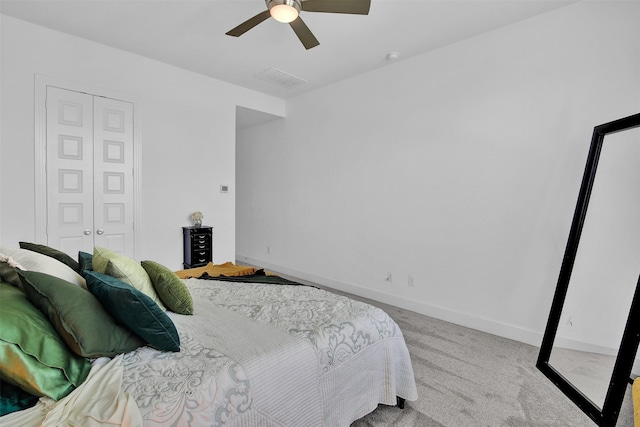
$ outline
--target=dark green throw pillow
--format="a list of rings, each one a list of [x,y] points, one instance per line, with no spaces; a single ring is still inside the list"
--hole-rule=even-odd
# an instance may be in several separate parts
[[[20,388],[8,382],[0,381],[0,416],[32,407],[36,404],[39,398],[24,391]]]
[[[21,287],[20,279],[17,273],[17,269],[13,267],[6,262],[0,260],[0,280],[11,284],[17,287]]]
[[[85,380],[91,368],[89,361],[72,353],[43,313],[30,302],[24,292],[12,285],[0,282],[0,374],[3,402],[5,398],[5,382],[15,385],[29,394],[36,396],[46,396],[55,400],[63,398]],[[22,401],[20,397],[14,396],[17,400]],[[86,291],[71,284],[75,288]]]
[[[130,285],[110,276],[94,271],[86,271],[87,287],[97,298],[111,315],[138,335],[152,346],[162,351],[180,351],[180,340],[174,324],[164,311],[148,296]]]
[[[23,242],[19,242],[19,248],[43,254],[53,258],[63,263],[71,268],[76,272],[80,272],[80,268],[79,263],[70,256],[63,252],[59,250],[44,245],[33,243]]]
[[[78,256],[79,269],[79,273],[84,277],[85,275],[84,271],[93,271],[93,255],[85,252],[79,251]]]
[[[19,271],[22,283],[29,300],[45,314],[61,337],[74,352],[81,356],[90,358],[105,357],[112,357],[118,354],[132,351],[144,344],[141,339],[132,332],[119,324],[112,317],[102,306],[92,293],[87,290],[59,278],[43,273],[28,271]]]
[[[153,261],[142,261],[141,264],[149,276],[158,296],[168,309],[178,314],[193,315],[193,300],[187,287],[175,273],[162,265]]]

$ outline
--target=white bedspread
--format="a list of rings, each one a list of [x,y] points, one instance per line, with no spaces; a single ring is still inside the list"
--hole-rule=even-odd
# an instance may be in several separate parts
[[[33,408],[0,418],[0,426],[76,425],[89,426],[123,425],[134,426],[225,426],[229,427],[284,426],[347,426],[376,408],[379,403],[394,405],[398,396],[411,401],[417,399],[415,382],[408,352],[400,329],[385,312],[367,304],[310,287],[187,279],[186,283],[193,296],[195,313],[192,317],[169,313],[180,335],[181,352],[161,352],[146,346],[115,358],[96,361],[87,381],[58,403],[44,398]]]
[[[189,279],[186,283],[194,299],[194,316],[171,315],[181,336],[181,353],[163,353],[145,347],[125,355],[124,389],[136,398],[146,425],[223,426],[345,426],[375,409],[378,403],[395,404],[397,395],[411,401],[418,397],[408,352],[401,332],[393,320],[383,311],[367,304],[310,287],[244,283]]]

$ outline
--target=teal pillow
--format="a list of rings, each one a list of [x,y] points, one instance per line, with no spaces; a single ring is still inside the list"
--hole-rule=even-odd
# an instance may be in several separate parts
[[[179,314],[189,315],[193,315],[193,301],[188,289],[179,277],[172,271],[160,264],[152,261],[142,261],[141,264],[149,276],[156,291],[162,301],[168,309]]]
[[[94,296],[89,291],[58,278],[44,273],[28,271],[19,271],[22,283],[29,300],[45,314],[58,333],[71,349],[78,355],[90,358],[105,357],[112,357],[118,354],[132,351],[145,344],[134,333],[117,323]]]
[[[84,274],[85,270],[92,271],[93,269],[92,261],[93,259],[93,255],[85,252],[79,251],[78,256],[79,269],[79,273],[84,277]]]
[[[90,292],[93,293],[111,315],[145,340],[152,346],[162,351],[180,351],[180,340],[174,324],[164,311],[149,297],[132,286],[110,276],[94,271],[86,272],[87,286]]]
[[[36,404],[39,398],[26,392],[18,387],[10,383],[4,381],[0,381],[0,416],[32,407]]]
[[[7,283],[0,283],[0,380],[17,386],[33,396],[44,396],[58,400],[70,393],[86,379],[91,366],[88,360],[72,353],[48,320],[28,299],[23,291]],[[69,285],[86,292],[74,285]]]
[[[138,262],[133,259],[126,256],[101,247],[95,247],[92,262],[94,271],[111,276],[134,287],[148,296],[154,301],[163,309],[165,308],[153,287],[151,280],[146,272]]]
[[[65,264],[74,270],[74,271],[79,272],[79,263],[71,257],[65,253],[59,250],[44,245],[33,243],[23,242],[19,242],[20,248],[43,254],[53,258]]]

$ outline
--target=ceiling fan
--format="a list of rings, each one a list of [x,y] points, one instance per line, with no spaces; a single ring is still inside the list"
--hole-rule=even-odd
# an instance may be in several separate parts
[[[258,14],[229,31],[225,34],[231,36],[238,37],[267,19],[271,16],[278,21],[289,24],[306,49],[310,49],[320,44],[299,15],[300,11],[313,12],[338,13],[368,15],[370,7],[370,0],[265,0],[268,9]]]

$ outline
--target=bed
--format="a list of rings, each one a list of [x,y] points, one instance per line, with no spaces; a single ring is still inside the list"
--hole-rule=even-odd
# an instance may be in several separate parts
[[[103,273],[92,270],[97,259],[95,251],[79,261],[77,269],[84,273],[85,283],[50,286],[57,292],[63,287],[78,297],[63,299],[95,298],[134,341],[123,351],[113,348],[107,356],[84,351],[89,357],[75,356],[91,365],[83,379],[70,387],[71,391],[59,398],[42,397],[25,409],[0,417],[1,425],[121,424],[150,426],[163,425],[192,426],[346,426],[376,409],[379,404],[396,405],[398,399],[412,401],[418,398],[410,359],[402,333],[395,322],[383,311],[370,305],[311,286],[301,285],[250,267],[208,265],[209,270],[184,270],[169,279],[192,304],[186,309],[175,306],[181,299],[166,297],[156,272],[144,268],[157,294],[143,296],[148,307],[151,301],[162,312],[146,330],[138,330],[141,320],[121,319],[94,284],[101,279],[110,291],[127,292],[127,301],[116,299],[117,309],[134,298],[125,277],[118,277],[109,263]],[[32,295],[31,282],[61,280],[61,260],[69,260],[50,248],[34,247],[59,264],[34,267],[27,259],[37,252],[27,249],[0,248],[5,261],[0,271],[0,289],[17,298],[22,291],[44,314],[48,313]],[[171,332],[165,342],[158,341],[157,324]],[[20,382],[5,372],[1,379],[12,387]],[[7,283],[8,279],[18,283],[7,261],[11,262],[23,288]],[[144,309],[131,306],[124,315],[136,314]],[[163,268],[159,264],[146,261],[136,265]],[[124,258],[129,267],[136,262]],[[11,370],[4,362],[3,371]]]

